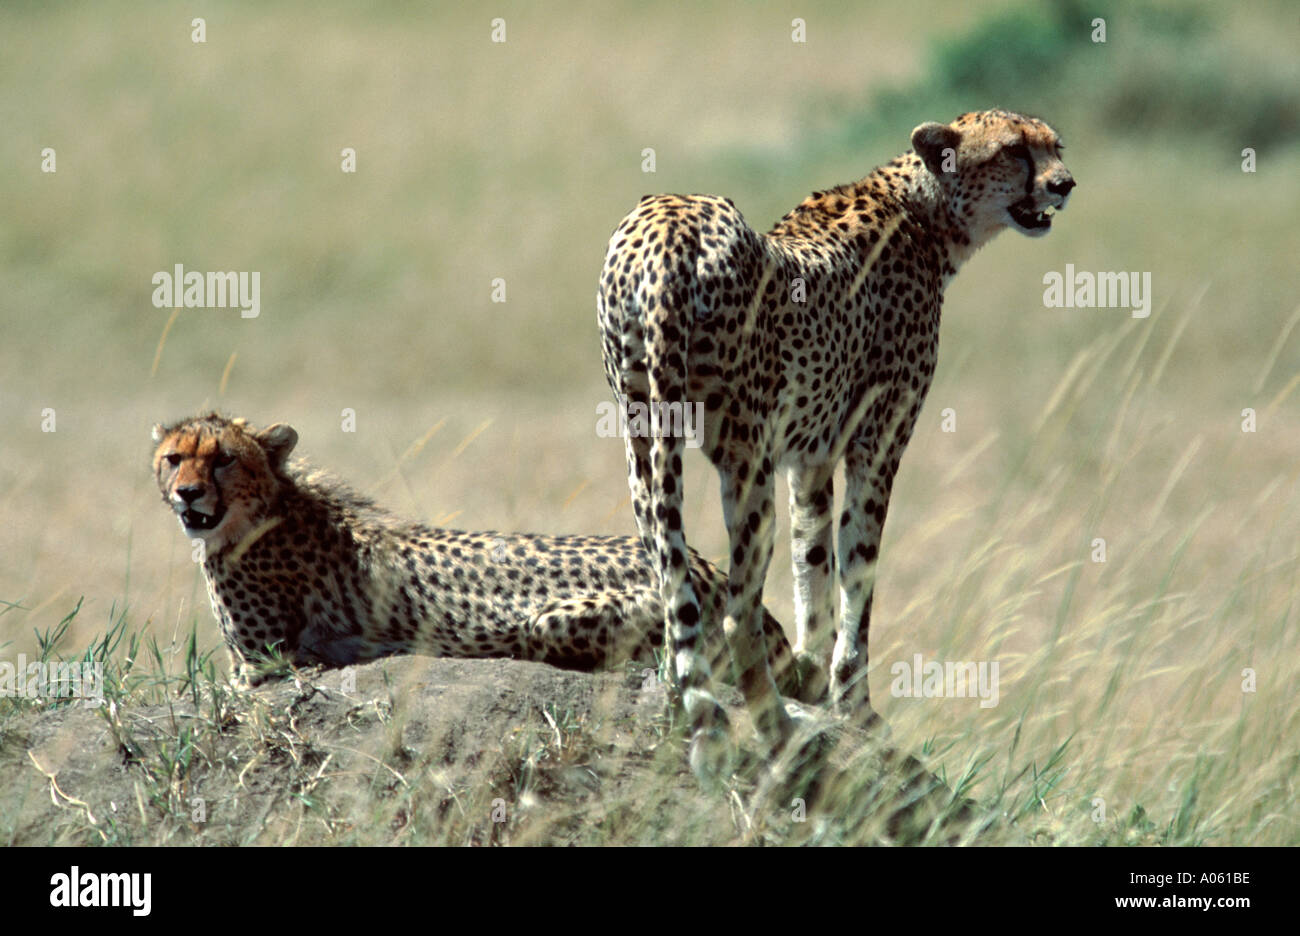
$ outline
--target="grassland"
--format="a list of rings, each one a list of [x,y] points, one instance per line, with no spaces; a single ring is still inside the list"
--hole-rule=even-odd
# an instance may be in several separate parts
[[[81,602],[59,646],[79,650],[117,626],[159,643],[159,671],[182,672],[190,632],[202,652],[218,642],[187,545],[159,503],[147,467],[150,424],[212,406],[259,421],[291,421],[306,452],[401,512],[456,526],[557,532],[632,532],[620,441],[596,437],[596,405],[606,399],[594,321],[595,279],[612,226],[647,191],[712,191],[731,196],[756,228],[772,222],[812,190],[855,178],[904,149],[913,124],[995,104],[1041,113],[1063,131],[1079,188],[1046,240],[1005,235],[974,259],[947,293],[938,375],[901,470],[885,532],[871,638],[872,694],[897,743],[985,804],[1032,802],[1058,844],[1125,840],[1223,844],[1300,843],[1294,799],[1300,735],[1297,611],[1300,606],[1300,339],[1294,207],[1300,200],[1294,17],[1285,4],[1141,5],[1110,15],[1105,45],[1014,5],[805,4],[809,43],[790,43],[790,14],[781,4],[500,6],[508,42],[490,43],[488,16],[398,3],[361,13],[342,5],[195,4],[192,10],[144,3],[0,9],[3,225],[0,229],[0,654],[30,653]],[[1044,309],[1042,276],[1069,263],[1079,269],[1151,271],[1156,301],[1148,320],[1111,309]],[[151,276],[178,263],[200,270],[260,270],[262,314],[153,308]],[[925,658],[1001,662],[1001,704],[890,697],[891,662]],[[689,535],[707,556],[726,553],[713,472],[700,457],[688,464]],[[788,543],[782,523],[767,594],[775,613],[792,622]],[[190,17],[207,17],[207,43],[190,41]],[[342,148],[357,148],[358,173],[339,171]],[[39,172],[45,146],[57,150],[57,173]],[[1257,172],[1240,171],[1244,147],[1257,149]],[[641,172],[643,148],[656,149],[657,173]],[[340,432],[342,410],[356,410],[357,432]],[[490,301],[496,277],[506,280],[507,302]],[[955,410],[956,432],[941,431],[943,409]],[[1241,431],[1245,408],[1256,411],[1256,432]]]

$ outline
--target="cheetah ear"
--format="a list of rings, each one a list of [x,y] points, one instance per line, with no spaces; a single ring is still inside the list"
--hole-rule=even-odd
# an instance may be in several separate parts
[[[961,133],[950,126],[934,122],[927,122],[918,126],[912,131],[911,140],[913,149],[921,158],[931,173],[937,176],[943,174],[943,166],[946,148],[955,151],[961,139]]]
[[[152,428],[151,433],[152,441],[156,444],[161,442],[165,435],[165,427],[160,423],[155,423]]]
[[[272,467],[277,470],[282,468],[287,458],[297,443],[299,434],[291,427],[283,423],[276,423],[255,433],[254,437],[264,450]]]

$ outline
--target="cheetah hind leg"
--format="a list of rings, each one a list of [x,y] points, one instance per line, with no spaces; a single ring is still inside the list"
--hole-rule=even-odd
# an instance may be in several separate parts
[[[662,646],[662,607],[656,589],[634,588],[626,591],[601,593],[559,600],[548,604],[526,623],[524,638],[524,657],[567,668],[587,670],[614,667],[630,660],[652,660],[655,648]]]
[[[730,741],[726,714],[709,689],[711,662],[699,653],[701,607],[694,575],[685,568],[686,563],[672,564],[670,554],[688,555],[680,521],[682,501],[680,478],[682,439],[652,439],[650,432],[630,431],[625,436],[630,493],[639,535],[658,582],[654,632],[665,649],[667,683],[674,712],[683,712],[692,732],[689,760],[694,773],[707,788],[730,773]],[[604,352],[607,377],[621,406],[648,405],[651,398],[651,372],[656,373],[655,398],[662,401],[685,400],[684,382],[661,367],[651,367],[652,359],[663,360],[672,349],[646,341],[646,327],[633,316],[616,327],[617,339],[609,340],[609,322]],[[673,468],[672,494],[665,498],[662,479]],[[684,333],[674,327],[679,355],[685,356]],[[727,582],[713,569],[712,576],[724,595]],[[675,531],[665,521],[670,511],[679,519]],[[661,481],[657,494],[652,488],[656,475]],[[654,328],[650,335],[662,336],[662,330]],[[720,641],[729,661],[730,655],[724,641]],[[597,298],[604,317],[605,305]]]
[[[624,591],[565,599],[550,603],[527,622],[526,657],[573,668],[612,668],[632,660],[651,662],[664,648],[662,602],[657,589],[634,588]],[[763,629],[770,666],[781,694],[807,702],[800,693],[807,688],[799,665],[779,622],[763,608]],[[710,667],[729,682],[735,682],[731,668],[730,649],[722,634],[712,634],[706,644]],[[705,580],[704,587],[709,599],[715,598],[710,589],[719,588],[719,583]],[[717,571],[706,568],[702,574],[717,577]],[[725,591],[725,581],[720,582],[720,590]],[[718,617],[724,616],[725,609],[719,609]],[[669,683],[673,674],[667,673]]]
[[[774,517],[772,498],[774,483],[770,455],[762,448],[756,472],[747,476],[721,467],[723,513],[729,533],[731,550],[727,608],[724,631],[741,691],[745,698],[760,740],[772,754],[783,748],[793,732],[794,726],[780,698],[766,651],[762,590],[772,552]]]
[[[657,590],[637,588],[624,592],[614,592],[562,600],[549,604],[528,622],[524,657],[568,668],[585,669],[608,668],[629,660],[654,660],[654,650],[664,646],[664,617],[662,600]],[[683,693],[670,670],[667,684],[671,698],[677,698],[693,731],[689,759],[693,772],[707,788],[716,788],[731,772],[734,765],[726,714],[710,692],[688,689]]]

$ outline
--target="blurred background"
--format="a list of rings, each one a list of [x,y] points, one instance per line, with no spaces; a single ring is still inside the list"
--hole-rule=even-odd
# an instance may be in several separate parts
[[[187,542],[161,502],[150,472],[150,425],[210,409],[298,428],[301,451],[400,513],[459,528],[633,534],[621,440],[597,437],[597,405],[608,399],[595,324],[595,286],[611,230],[644,193],[709,192],[729,196],[761,231],[813,191],[853,180],[905,150],[914,125],[996,105],[1044,117],[1062,134],[1078,189],[1046,239],[1004,234],[971,261],[947,292],[938,373],[898,479],[884,537],[871,639],[873,698],[904,744],[942,754],[955,772],[1008,745],[1049,753],[1073,736],[1081,775],[1119,800],[1160,801],[1176,778],[1215,770],[1235,824],[1286,841],[1296,822],[1280,804],[1298,762],[1296,615],[1300,604],[1300,337],[1296,266],[1300,193],[1300,10],[1294,3],[895,3],[495,4],[488,13],[451,4],[191,2],[0,6],[0,205],[0,652],[9,659],[83,603],[68,639],[79,647],[122,615],[169,646],[197,626],[202,646],[220,641]],[[891,661],[928,659],[1001,660],[1002,704],[890,698]],[[1045,309],[1043,275],[1076,270],[1151,272],[1152,316],[1138,321],[1121,309]],[[154,308],[152,276],[180,264],[197,271],[260,271],[262,311]],[[715,474],[697,452],[688,463],[688,535],[715,561],[726,553]],[[782,517],[766,597],[779,619],[793,627],[787,524]],[[341,172],[344,148],[356,149],[356,173]],[[940,431],[943,409],[955,410],[956,432]],[[1246,668],[1257,670],[1257,692],[1241,691]],[[55,150],[57,172],[41,172],[45,147]],[[643,172],[644,148],[654,148],[656,172]]]

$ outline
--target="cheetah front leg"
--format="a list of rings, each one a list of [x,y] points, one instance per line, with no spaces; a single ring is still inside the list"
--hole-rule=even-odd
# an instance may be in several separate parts
[[[841,567],[841,608],[830,672],[830,696],[835,712],[866,725],[877,717],[870,706],[867,672],[869,623],[880,541],[892,482],[890,464],[876,465],[875,445],[850,445],[846,458],[846,489],[839,533],[839,559]]]
[[[729,578],[728,613],[724,628],[739,686],[745,698],[759,736],[772,752],[782,748],[794,728],[784,708],[769,665],[763,626],[762,592],[771,557],[774,532],[774,475],[770,455],[765,454],[760,461],[755,460],[752,476],[718,466],[722,477],[722,505],[731,547]]]
[[[834,477],[833,466],[793,467],[786,473],[790,489],[791,549],[795,590],[796,642],[794,649],[801,702],[819,702],[827,692],[832,652],[835,639],[835,580],[836,561],[833,543]]]

